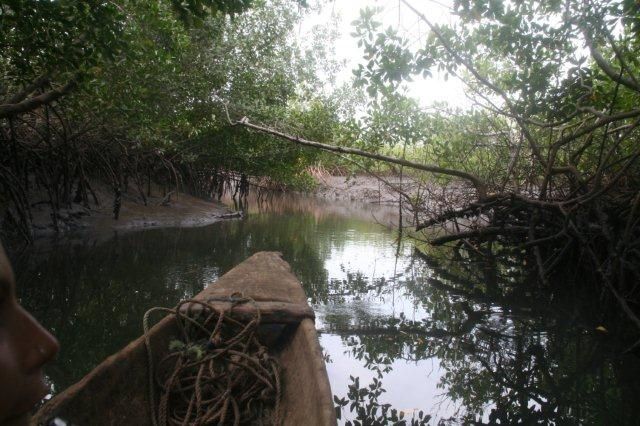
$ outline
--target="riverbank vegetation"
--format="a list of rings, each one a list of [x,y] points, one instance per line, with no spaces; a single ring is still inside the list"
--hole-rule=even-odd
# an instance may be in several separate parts
[[[3,231],[11,237],[28,241],[33,239],[33,209],[45,204],[49,209],[53,229],[60,230],[60,214],[78,204],[90,209],[98,205],[112,205],[115,218],[125,192],[146,205],[151,192],[160,197],[177,190],[207,197],[228,189],[244,191],[249,176],[257,176],[265,187],[273,184],[303,187],[311,181],[302,171],[313,161],[314,153],[275,143],[273,138],[239,132],[229,126],[222,109],[223,102],[241,106],[256,117],[285,123],[289,117],[285,107],[317,90],[322,83],[314,75],[320,52],[304,47],[291,35],[309,7],[302,1],[275,0],[271,1],[217,0],[184,3],[175,1],[43,2],[24,0],[5,2],[0,7],[0,140],[0,187]],[[101,197],[95,186],[106,187],[108,197]],[[316,38],[332,39],[319,28]]]
[[[415,218],[415,230],[428,232],[422,236],[431,246],[450,244],[460,253],[516,255],[535,273],[544,287],[566,275],[569,264],[573,276],[591,277],[585,283],[603,291],[639,330],[640,252],[638,248],[640,196],[638,134],[640,122],[640,76],[638,64],[640,9],[637,3],[625,1],[512,2],[455,1],[455,22],[450,25],[434,24],[408,1],[401,1],[430,31],[426,43],[411,49],[409,41],[391,29],[382,29],[373,9],[362,11],[355,32],[368,63],[355,70],[356,84],[366,89],[369,97],[365,117],[357,122],[358,142],[323,144],[243,120],[235,124],[289,140],[295,144],[383,161],[433,175],[411,195],[400,191]],[[417,75],[429,75],[435,71],[464,81],[472,108],[457,112],[440,106],[427,113],[401,91],[405,82]],[[383,151],[400,147],[400,157],[388,158]],[[414,159],[404,158],[409,146]]]
[[[49,205],[54,228],[60,211],[74,204],[114,203],[114,214],[122,191],[130,191],[144,203],[153,189],[167,193],[176,188],[205,197],[216,196],[230,186],[245,191],[250,182],[265,188],[279,185],[302,189],[312,184],[308,169],[364,170],[409,176],[417,186],[407,192],[401,184],[391,184],[413,217],[412,236],[422,241],[427,252],[434,246],[451,245],[459,258],[487,261],[499,257],[505,271],[522,268],[534,276],[537,287],[551,292],[566,282],[577,280],[585,291],[593,291],[608,309],[621,312],[634,331],[625,336],[626,351],[639,351],[640,311],[640,143],[640,6],[633,0],[502,1],[454,0],[451,24],[435,24],[408,0],[399,1],[430,32],[419,44],[392,29],[382,29],[376,9],[364,9],[353,27],[366,63],[354,70],[354,86],[336,87],[327,83],[338,67],[326,47],[336,38],[330,27],[318,28],[307,46],[295,37],[296,26],[311,5],[299,0],[213,0],[183,3],[175,1],[47,2],[16,0],[0,5],[0,49],[0,183],[3,229],[26,241],[32,240],[31,209],[37,200]],[[470,107],[456,110],[442,103],[426,108],[410,96],[407,81],[436,74],[460,79],[465,85]],[[112,189],[111,199],[98,199],[92,185],[98,181]]]

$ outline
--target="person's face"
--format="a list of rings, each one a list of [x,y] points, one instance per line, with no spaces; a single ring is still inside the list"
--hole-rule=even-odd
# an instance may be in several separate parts
[[[59,347],[57,340],[48,332],[27,312],[20,306],[16,298],[14,279],[12,269],[1,245],[0,246],[0,425],[15,424],[20,424],[28,419],[28,414],[35,404],[41,400],[49,391],[43,376],[42,367],[57,354]]]

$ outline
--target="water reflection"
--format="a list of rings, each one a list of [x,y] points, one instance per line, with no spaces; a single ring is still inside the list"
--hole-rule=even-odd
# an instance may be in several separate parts
[[[421,284],[410,291],[414,302],[422,305],[428,316],[418,321],[402,316],[375,319],[360,335],[343,337],[343,341],[350,349],[350,354],[371,370],[370,380],[390,378],[396,361],[404,359],[419,361],[431,358],[438,379],[436,386],[446,398],[435,419],[441,424],[637,424],[638,415],[637,398],[639,388],[637,355],[622,353],[634,340],[625,335],[625,327],[620,327],[615,337],[613,330],[603,334],[596,325],[602,322],[612,324],[620,320],[604,317],[607,310],[595,305],[598,299],[583,297],[587,292],[585,286],[579,289],[581,294],[535,290],[518,271],[509,260],[497,262],[493,259],[448,262],[445,268],[437,259],[420,257],[422,275],[414,278]],[[365,419],[358,409],[385,406],[374,399],[367,399],[372,388],[361,385],[364,395],[352,392],[356,381],[351,380],[348,402],[343,410],[356,407],[350,418]]]
[[[16,267],[22,301],[61,341],[63,352],[47,372],[58,392],[79,379],[96,364],[141,334],[141,316],[150,306],[172,306],[181,298],[189,297],[248,256],[260,250],[280,250],[302,282],[317,313],[317,323],[334,393],[347,404],[342,409],[343,422],[357,420],[360,410],[370,424],[400,421],[400,416],[418,424],[432,414],[431,423],[486,423],[633,424],[638,417],[639,365],[636,355],[621,355],[630,339],[594,298],[568,285],[566,293],[543,291],[530,286],[517,259],[469,258],[452,262],[437,253],[418,257],[409,243],[398,245],[394,232],[375,223],[372,217],[393,219],[392,209],[375,210],[369,206],[286,197],[274,199],[271,204],[250,204],[246,219],[190,229],[155,229],[119,235],[103,243],[84,237],[81,244],[59,243],[43,254],[27,253],[18,259]],[[602,323],[609,331],[605,334],[595,330]]]

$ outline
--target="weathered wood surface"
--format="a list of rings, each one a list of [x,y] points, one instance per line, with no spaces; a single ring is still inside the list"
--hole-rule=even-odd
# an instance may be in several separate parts
[[[233,306],[231,302],[227,302],[207,299],[207,303],[216,309],[237,320],[245,322],[253,319],[256,315],[256,308],[260,313],[260,324],[297,324],[304,319],[315,319],[315,314],[312,308],[306,304],[283,302],[270,302],[264,301],[253,304],[248,302]],[[204,309],[204,306],[200,304],[186,304],[179,311],[184,312],[188,311],[193,313]]]
[[[42,424],[55,415],[78,426],[93,425],[151,425],[149,410],[147,356],[143,337],[141,337],[107,359],[81,380],[47,402],[36,414],[32,421],[33,426]],[[290,324],[284,327],[290,332],[277,356],[283,367],[283,385],[282,416],[284,425],[337,425],[331,391],[318,339],[313,321],[302,317],[298,325]],[[299,282],[279,253],[271,252],[260,252],[241,263],[195,297],[201,300],[228,296],[239,291],[261,303],[280,303],[286,307],[292,304],[301,304],[308,308],[304,292]],[[167,348],[169,342],[177,333],[174,321],[167,317],[149,331],[156,364]]]

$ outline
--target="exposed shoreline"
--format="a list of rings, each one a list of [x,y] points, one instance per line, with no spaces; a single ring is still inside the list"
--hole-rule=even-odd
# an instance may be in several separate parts
[[[164,196],[147,196],[147,205],[144,205],[139,196],[131,192],[122,196],[122,201],[118,220],[113,219],[113,194],[101,190],[98,194],[102,203],[97,206],[91,203],[91,208],[87,209],[74,202],[72,209],[61,209],[60,214],[59,227],[62,235],[79,231],[83,233],[99,234],[105,232],[167,227],[193,227],[204,226],[233,217],[233,210],[222,202],[205,200],[185,193],[172,194],[168,203],[163,204]],[[398,203],[398,195],[393,189],[369,175],[343,176],[328,175],[317,179],[318,186],[314,192],[306,195],[312,197],[328,200],[352,201],[367,204],[394,205]],[[34,228],[37,237],[55,235],[49,208],[45,207],[34,212]],[[393,185],[399,185],[399,177],[392,176],[384,178]],[[405,178],[404,189],[410,188],[414,183]]]
[[[163,198],[157,197],[148,198],[146,206],[139,202],[123,201],[118,220],[114,219],[112,210],[92,212],[82,224],[85,229],[107,229],[122,231],[142,228],[165,227],[194,227],[208,225],[224,219],[224,215],[231,213],[230,209],[220,202],[204,200],[184,193],[172,194],[170,202],[162,204]]]
[[[90,199],[88,208],[80,203],[71,203],[71,207],[61,208],[57,215],[57,231],[52,215],[52,211],[46,198],[41,196],[31,200],[33,246],[47,247],[57,242],[88,241],[98,241],[108,239],[117,234],[149,228],[187,227],[196,227],[209,225],[219,221],[228,219],[232,210],[220,202],[201,199],[184,193],[172,194],[168,201],[157,191],[158,195],[146,196],[146,206],[140,196],[131,192],[122,194],[118,220],[114,219],[114,199],[112,193],[97,185],[95,189],[99,204]],[[16,237],[2,241],[10,251],[16,250],[21,251],[20,247],[24,247],[25,241]]]
[[[55,228],[49,205],[44,196],[31,200],[33,222],[33,236],[36,244],[49,242],[53,239],[58,240],[97,239],[108,238],[116,233],[128,232],[142,229],[174,227],[196,227],[208,225],[234,217],[233,210],[221,202],[204,200],[185,193],[172,194],[168,203],[163,196],[149,195],[145,206],[140,196],[132,192],[122,194],[118,220],[114,219],[113,206],[113,194],[105,188],[98,186],[96,192],[100,204],[90,201],[88,208],[78,203],[72,203],[70,208],[61,208],[58,213],[57,220],[58,233]],[[317,178],[317,188],[306,196],[327,200],[349,201],[386,206],[397,205],[399,195],[391,188],[370,175],[342,176],[326,175]],[[389,176],[384,179],[395,186],[399,184],[399,176]],[[404,190],[410,190],[414,182],[405,178],[403,186]],[[389,217],[383,221],[387,226],[391,226],[395,219]]]
[[[326,175],[315,177],[318,185],[314,195],[318,197],[328,199],[358,201],[364,203],[387,205],[397,204],[399,199],[399,195],[389,184],[401,189],[407,193],[413,193],[417,185],[415,181],[410,177],[405,176],[401,183],[399,175],[383,176],[384,182],[368,174],[359,174],[354,176],[346,176]]]

